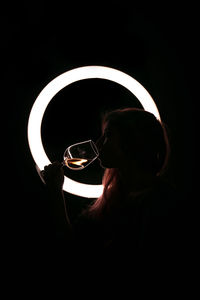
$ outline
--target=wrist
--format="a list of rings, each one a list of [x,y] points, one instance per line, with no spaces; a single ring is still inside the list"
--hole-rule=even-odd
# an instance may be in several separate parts
[[[63,194],[63,190],[62,187],[51,185],[46,185],[47,191],[52,194],[55,195],[55,194],[58,195],[60,194],[61,196]]]

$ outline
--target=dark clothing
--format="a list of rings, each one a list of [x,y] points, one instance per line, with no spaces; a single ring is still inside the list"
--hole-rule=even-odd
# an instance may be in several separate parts
[[[156,290],[164,284],[163,293],[169,288],[169,280],[176,283],[183,272],[186,260],[180,237],[180,232],[182,232],[182,224],[180,216],[180,208],[182,204],[179,200],[178,193],[170,186],[159,179],[152,188],[137,195],[126,195],[121,202],[120,206],[112,209],[112,213],[107,214],[100,220],[90,217],[87,213],[79,215],[73,223],[73,229],[71,238],[57,235],[55,239],[51,239],[51,243],[45,251],[41,260],[43,265],[46,260],[47,270],[55,269],[54,274],[67,274],[76,282],[84,282],[86,288],[90,287],[93,283],[98,285],[97,292],[112,282],[115,289],[123,283],[127,286],[128,281],[133,293],[140,282],[143,290],[151,284]]]
[[[159,261],[163,259],[167,261],[176,256],[179,235],[178,198],[177,192],[170,186],[161,180],[157,180],[155,184],[149,189],[137,195],[128,195],[124,198],[119,207],[112,211],[112,214],[107,214],[104,218],[97,220],[84,214],[79,217],[73,225],[76,249],[81,250],[83,254],[90,257],[93,255],[97,256],[99,254],[108,258],[116,258],[129,261],[134,260],[140,261],[140,258],[148,260]]]

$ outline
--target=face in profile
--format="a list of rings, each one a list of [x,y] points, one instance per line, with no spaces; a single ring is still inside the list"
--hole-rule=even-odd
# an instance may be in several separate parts
[[[102,136],[99,139],[96,144],[98,148],[99,152],[99,159],[102,167],[107,168],[115,168],[119,167],[122,157],[120,141],[119,135],[116,129],[111,126],[107,123],[104,128]]]
[[[160,174],[164,169],[167,163],[169,155],[169,146],[167,134],[163,124],[162,124],[150,113],[140,109],[126,109],[122,110],[117,110],[110,113],[104,118],[102,134],[101,138],[96,142],[100,153],[99,158],[102,166],[106,168],[115,168],[122,169],[130,164],[140,170],[146,172],[150,172],[153,174]]]

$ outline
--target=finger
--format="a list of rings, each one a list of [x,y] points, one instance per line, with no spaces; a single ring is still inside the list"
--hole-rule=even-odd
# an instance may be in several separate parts
[[[62,167],[62,164],[58,161],[57,161],[53,162],[53,163],[48,165],[44,167],[44,170],[52,168],[55,168]]]
[[[55,170],[55,165],[54,164],[50,164],[46,166],[44,166],[44,171],[47,172],[51,172],[54,168]]]
[[[44,167],[44,173],[43,175],[45,179],[48,177],[56,176],[61,175],[65,174],[64,173],[64,169],[63,171],[62,164],[59,162],[53,162],[53,163],[49,165]]]
[[[60,168],[62,167],[62,163],[58,162],[60,161],[56,161],[51,165],[55,165],[53,166]]]

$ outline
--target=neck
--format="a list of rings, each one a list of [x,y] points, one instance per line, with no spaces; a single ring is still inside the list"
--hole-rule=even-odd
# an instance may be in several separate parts
[[[119,169],[120,176],[122,180],[122,182],[124,186],[129,193],[136,193],[141,192],[145,190],[150,188],[155,182],[156,178],[156,176],[149,172],[143,170],[136,165],[131,165],[127,168],[125,168],[123,167]]]

